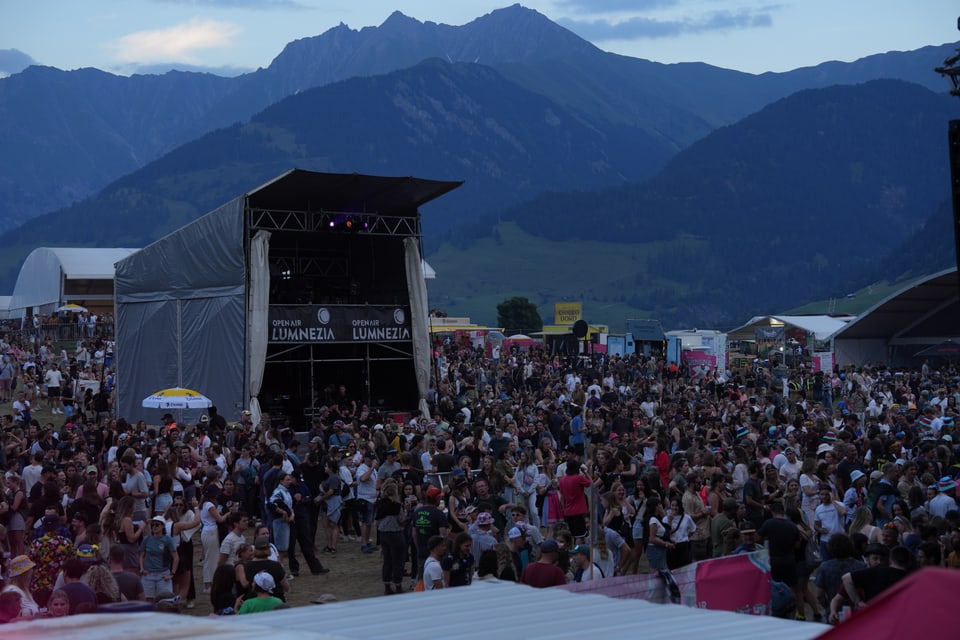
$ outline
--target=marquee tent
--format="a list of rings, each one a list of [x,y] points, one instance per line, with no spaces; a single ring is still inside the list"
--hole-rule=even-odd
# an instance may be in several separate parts
[[[824,341],[830,336],[845,326],[851,318],[847,317],[837,317],[826,315],[795,316],[781,315],[772,315],[770,316],[757,316],[752,318],[746,323],[728,332],[728,341],[753,340],[758,327],[777,326],[795,327],[803,330],[812,335],[818,341]]]
[[[893,367],[919,365],[916,354],[925,348],[945,342],[949,338],[957,338],[960,299],[957,269],[951,268],[913,281],[869,309],[831,336],[836,362],[841,365],[859,365],[879,362]]]
[[[84,248],[40,247],[30,253],[22,265],[7,308],[11,317],[22,317],[28,307],[37,312],[47,313],[64,303],[74,300],[92,301],[99,300],[112,307],[113,297],[114,264],[138,250],[130,248]]]

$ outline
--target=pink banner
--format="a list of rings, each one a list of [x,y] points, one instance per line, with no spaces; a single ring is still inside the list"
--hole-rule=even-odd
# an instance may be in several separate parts
[[[770,615],[772,611],[768,553],[765,549],[757,552],[702,561],[672,571],[672,579],[680,593],[680,603],[687,606],[715,610],[722,610],[755,615]],[[588,592],[624,599],[640,599],[656,603],[668,603],[672,601],[671,590],[662,576],[655,572],[645,574],[615,577],[582,583],[572,583],[559,588],[574,592]]]
[[[833,352],[823,352],[821,353],[815,353],[812,358],[812,369],[814,373],[821,371],[831,372],[833,368]]]
[[[696,563],[696,585],[697,607],[714,610],[724,610],[755,615],[769,615],[771,611],[771,588],[766,558],[760,558],[753,554],[743,554],[704,562]]]
[[[681,357],[683,363],[686,364],[691,372],[697,371],[697,367],[701,367],[703,374],[710,374],[716,369],[717,363],[717,356],[700,351],[683,351]]]

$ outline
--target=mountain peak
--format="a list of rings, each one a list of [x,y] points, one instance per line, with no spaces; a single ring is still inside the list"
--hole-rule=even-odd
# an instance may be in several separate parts
[[[396,9],[380,26],[380,30],[387,30],[392,31],[401,28],[407,28],[413,26],[419,26],[423,24],[416,19],[408,16]]]

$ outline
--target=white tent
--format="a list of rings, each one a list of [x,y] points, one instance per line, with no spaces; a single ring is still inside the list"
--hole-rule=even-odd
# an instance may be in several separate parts
[[[732,330],[727,334],[730,341],[753,339],[755,330],[759,326],[771,326],[782,325],[796,327],[814,335],[815,339],[822,342],[845,326],[851,320],[852,316],[837,317],[824,315],[796,316],[778,315],[756,316],[743,325]]]
[[[114,280],[114,264],[138,250],[129,248],[83,248],[39,247],[29,254],[21,267],[8,307],[10,314],[19,318],[28,307],[48,312],[65,301],[64,287],[68,280]],[[113,298],[111,286],[109,293],[101,295],[113,305]],[[87,295],[84,299],[94,299],[97,295]]]
[[[357,600],[310,607],[301,607],[252,615],[206,618],[155,613],[86,615],[5,625],[4,633],[19,640],[67,637],[74,639],[118,640],[192,637],[231,640],[251,638],[350,638],[360,640],[389,637],[393,640],[451,637],[488,640],[492,637],[561,639],[604,638],[627,638],[645,634],[677,640],[701,640],[705,637],[768,640],[809,640],[830,628],[821,624],[686,607],[681,605],[658,605],[639,600],[613,598],[590,594],[577,594],[558,589],[536,589],[517,584],[481,582],[468,587]]]

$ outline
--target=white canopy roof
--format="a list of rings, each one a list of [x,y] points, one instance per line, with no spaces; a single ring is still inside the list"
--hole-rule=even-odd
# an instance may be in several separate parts
[[[492,637],[561,639],[606,638],[630,638],[642,635],[643,630],[655,630],[654,636],[680,640],[701,640],[705,637],[769,640],[811,640],[830,628],[821,624],[671,605],[660,605],[638,600],[613,598],[600,595],[571,593],[560,589],[537,589],[512,583],[479,582],[467,587],[373,598],[240,616],[200,617],[154,613],[96,614],[30,621],[5,626],[5,633],[18,639],[65,637],[76,639],[116,640],[190,637],[233,640],[274,636],[283,639],[330,638],[390,638],[395,640],[451,637],[488,640]]]
[[[57,305],[61,303],[61,288],[63,279],[114,279],[114,264],[138,250],[127,248],[84,248],[40,247],[30,253],[21,267],[9,305],[9,310],[14,313],[21,312],[28,307],[41,307],[45,305]]]
[[[837,317],[825,315],[794,316],[780,315],[754,316],[750,321],[730,331],[728,335],[731,340],[752,339],[754,328],[761,325],[766,326],[779,323],[800,328],[814,335],[817,340],[823,341],[846,325],[854,317],[850,316]]]

